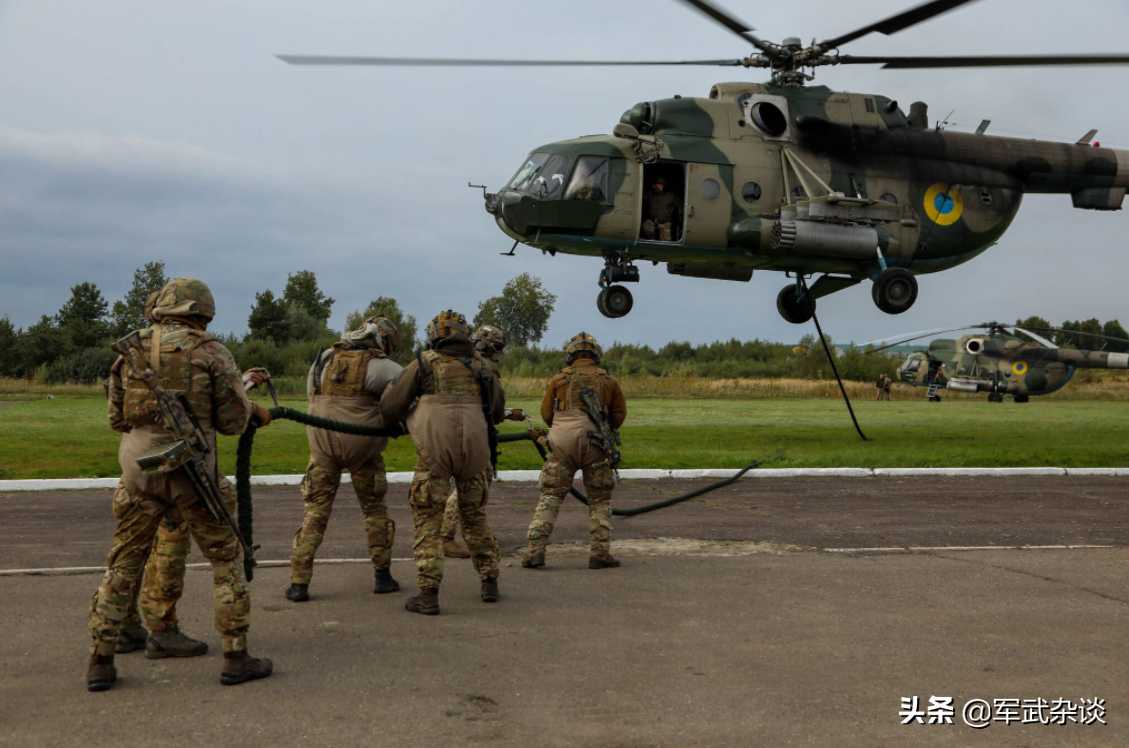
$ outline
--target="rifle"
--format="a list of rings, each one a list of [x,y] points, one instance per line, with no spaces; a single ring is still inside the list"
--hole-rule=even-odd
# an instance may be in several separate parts
[[[606,456],[613,470],[617,470],[621,457],[620,447],[621,441],[619,432],[610,425],[606,412],[596,392],[589,387],[581,387],[580,392],[581,403],[585,412],[596,427],[597,431],[589,434],[591,440]]]
[[[172,395],[160,386],[157,374],[147,365],[139,333],[135,331],[113,343],[112,349],[127,361],[131,370],[142,379],[155,398],[163,425],[174,437],[175,441],[156,447],[137,458],[138,465],[146,472],[171,473],[182,469],[214,520],[225,523],[232,531],[243,549],[245,571],[255,566],[254,547],[248,545],[226,505],[215,478],[208,468],[208,459],[212,451],[208,439],[193,415],[183,394]]]
[[[493,418],[493,383],[492,376],[480,362],[475,375],[479,387],[483,413],[486,424],[492,474],[497,476],[498,446],[498,433]]]

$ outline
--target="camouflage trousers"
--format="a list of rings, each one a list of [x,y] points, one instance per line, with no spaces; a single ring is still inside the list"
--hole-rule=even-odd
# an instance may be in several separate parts
[[[140,627],[143,620],[145,629],[152,633],[161,632],[177,628],[176,606],[183,593],[187,557],[190,550],[190,535],[187,521],[176,522],[167,517],[160,522],[153,547],[148,556],[141,583],[135,587],[132,603],[128,611],[124,625],[130,627]]]
[[[432,479],[427,465],[422,458],[418,460],[409,495],[414,527],[414,552],[417,568],[417,585],[419,589],[438,589],[442,581],[444,558],[442,544],[443,519],[450,489],[450,481]],[[487,523],[485,508],[488,500],[489,484],[488,470],[467,481],[456,481],[458,515],[463,531],[463,536],[472,555],[472,562],[481,579],[496,578],[498,574],[499,551],[496,540]]]
[[[529,553],[544,551],[547,546],[563,500],[572,486],[575,473],[580,467],[572,462],[569,458],[553,452],[544,463],[539,480],[541,495],[528,530]],[[606,459],[583,467],[583,481],[589,500],[590,553],[594,556],[610,556],[611,509],[610,502],[615,483],[614,472]]]
[[[385,569],[390,566],[396,524],[388,517],[385,501],[387,486],[385,467],[381,454],[377,453],[355,469],[336,464],[330,459],[318,459],[312,456],[301,485],[301,490],[304,500],[304,515],[302,524],[295,533],[292,546],[291,571],[291,582],[295,584],[309,584],[313,573],[314,557],[324,538],[343,470],[348,468],[363,516],[369,555],[375,567]]]
[[[442,523],[441,536],[443,541],[454,541],[458,532],[460,513],[458,499],[458,491],[453,486],[454,481],[452,480],[452,488],[446,500],[445,508]],[[492,482],[493,478],[488,475],[488,482]]]
[[[113,656],[121,627],[134,603],[134,595],[168,507],[157,497],[134,493],[120,485],[114,495],[113,509],[116,525],[106,564],[107,569],[92,600],[88,623],[92,638],[92,654]],[[251,601],[245,585],[239,541],[227,525],[212,518],[201,500],[171,508],[175,521],[183,522],[199,548],[213,567],[215,627],[222,636],[224,652],[245,651]],[[235,514],[235,497],[231,484],[221,479],[220,487],[230,511]]]

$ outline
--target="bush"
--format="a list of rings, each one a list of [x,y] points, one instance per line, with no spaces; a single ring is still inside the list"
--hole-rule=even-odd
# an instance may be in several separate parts
[[[42,381],[52,384],[86,384],[95,383],[108,378],[111,367],[117,356],[113,351],[102,347],[81,349],[43,366]]]

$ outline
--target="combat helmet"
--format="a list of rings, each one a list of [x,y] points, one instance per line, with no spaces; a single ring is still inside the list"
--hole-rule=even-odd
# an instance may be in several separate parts
[[[498,355],[503,351],[507,343],[507,339],[504,331],[494,325],[480,325],[474,332],[471,339],[476,349],[482,354],[488,356]]]
[[[159,321],[171,317],[198,317],[210,322],[215,316],[215,303],[213,295],[207,285],[199,279],[184,277],[179,277],[171,280],[160,290],[152,309],[153,320]]]
[[[569,340],[564,347],[567,362],[571,363],[579,356],[586,353],[598,363],[602,357],[602,350],[595,338],[586,332],[580,332]]]
[[[342,337],[342,342],[347,346],[355,348],[378,348],[386,354],[391,355],[398,350],[400,343],[400,335],[397,327],[392,321],[384,317],[371,317],[366,319],[362,327],[345,333]]]
[[[468,339],[470,335],[470,329],[465,316],[449,309],[441,312],[428,323],[426,332],[429,343],[434,346],[439,341],[450,338],[457,338]]]

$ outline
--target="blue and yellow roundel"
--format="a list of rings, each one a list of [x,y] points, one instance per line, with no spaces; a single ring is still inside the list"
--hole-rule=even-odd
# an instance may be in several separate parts
[[[930,220],[941,226],[949,226],[955,224],[960,218],[963,212],[963,201],[959,186],[938,183],[931,186],[926,192],[924,198],[924,209]]]
[[[1013,374],[1017,376],[1025,376],[1029,369],[1029,364],[1025,361],[1016,361],[1011,368]]]

